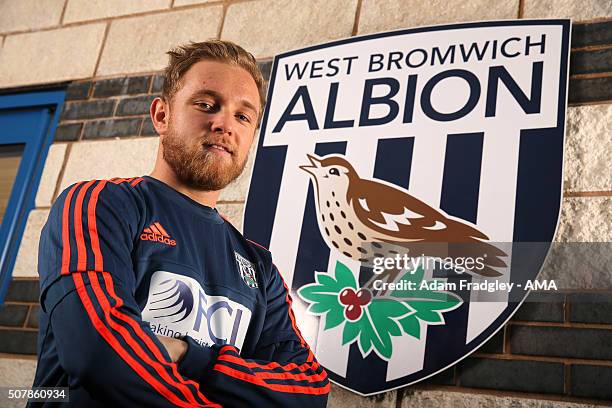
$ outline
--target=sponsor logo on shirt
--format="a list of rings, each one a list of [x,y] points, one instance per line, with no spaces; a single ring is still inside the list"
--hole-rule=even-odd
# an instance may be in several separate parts
[[[206,293],[195,279],[186,276],[164,271],[156,271],[151,278],[147,303],[142,312],[142,319],[149,323],[151,329],[155,334],[178,338],[189,336],[202,345],[218,345],[231,344],[241,350],[251,317],[251,312],[247,307],[224,296],[213,296]]]

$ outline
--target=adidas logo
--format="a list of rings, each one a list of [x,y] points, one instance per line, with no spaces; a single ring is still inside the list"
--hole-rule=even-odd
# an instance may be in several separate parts
[[[142,234],[140,235],[140,239],[144,241],[150,241],[159,242],[171,246],[176,246],[176,241],[171,239],[167,231],[163,228],[159,222],[155,222],[148,227],[144,229]]]

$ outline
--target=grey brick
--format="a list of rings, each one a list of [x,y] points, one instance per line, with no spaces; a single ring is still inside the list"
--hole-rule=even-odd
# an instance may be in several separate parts
[[[611,100],[612,98],[612,77],[603,77],[601,78],[580,78],[570,79],[568,99],[570,104],[577,104],[589,102],[595,102]]]
[[[132,77],[114,78],[95,82],[94,86],[93,97],[97,98],[101,98],[120,95],[127,95],[143,93],[147,94],[151,78],[150,76],[141,76],[137,77]]]
[[[153,81],[151,91],[151,93],[161,93],[163,88],[164,80],[164,76],[160,74],[153,76]]]
[[[40,293],[38,280],[12,280],[9,285],[9,287],[5,299],[6,302],[13,301],[18,301],[25,302],[38,303]]]
[[[131,95],[136,94],[147,93],[150,86],[151,76],[140,76],[138,77],[129,77],[128,84],[127,93]]]
[[[128,119],[113,119],[90,122],[86,123],[83,135],[83,139],[89,139],[126,136],[134,136],[138,135],[140,124],[143,118],[132,118]]]
[[[612,294],[608,293],[574,293],[569,295],[570,309],[570,321],[574,322],[604,324],[612,324]]]
[[[564,294],[555,293],[531,292],[526,300],[519,308],[517,312],[513,315],[512,320],[531,321],[560,322],[564,322]]]
[[[145,114],[149,113],[149,110],[151,103],[158,95],[145,95],[142,96],[127,98],[121,100],[118,105],[116,113],[116,116],[120,116],[137,115]]]
[[[158,136],[158,135],[154,128],[151,120],[150,117],[145,117],[141,131],[141,136]]]
[[[95,100],[93,101],[69,102],[64,105],[60,121],[61,120],[90,119],[112,116],[116,101],[114,100]]]
[[[608,366],[590,365],[572,365],[570,369],[571,389],[571,395],[580,397],[597,398],[612,400],[612,367]]]
[[[488,353],[503,353],[504,335],[504,327],[491,338],[487,342],[477,349],[477,352]]]
[[[459,382],[461,386],[502,390],[559,394],[563,393],[564,375],[564,366],[560,363],[554,363],[530,361],[503,360],[468,358],[459,364]]]
[[[22,305],[8,304],[6,303],[0,307],[0,326],[16,326],[20,327],[24,324],[27,313],[29,306]]]
[[[92,81],[87,81],[85,82],[74,82],[69,85],[66,90],[65,98],[67,101],[74,100],[78,100],[87,99],[92,85]]]
[[[31,309],[30,314],[28,318],[26,326],[29,327],[34,328],[38,328],[39,326],[40,306],[36,305],[35,305],[31,307]]]
[[[36,354],[37,346],[37,331],[23,331],[16,329],[14,330],[0,330],[0,353],[7,353],[28,354],[32,355]]]
[[[62,124],[57,127],[54,141],[75,141],[79,139],[83,125],[83,123],[71,123],[69,124]]]
[[[578,48],[587,46],[612,44],[612,21],[604,21],[606,22],[601,22],[581,24],[573,24],[571,39],[571,48]]]
[[[585,51],[576,51],[571,53],[570,64],[570,75],[593,73],[612,72],[612,49],[603,49],[605,50]]]
[[[612,359],[612,330],[557,327],[512,326],[510,332],[510,346],[512,354],[520,354],[591,359]]]

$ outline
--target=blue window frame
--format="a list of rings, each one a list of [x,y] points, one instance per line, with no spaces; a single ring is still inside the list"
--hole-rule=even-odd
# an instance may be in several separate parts
[[[16,256],[29,212],[34,208],[35,197],[46,157],[54,135],[65,93],[62,89],[48,90],[6,95],[0,95],[0,148],[9,155],[21,155],[15,177],[0,228],[0,305],[3,301],[11,278]]]

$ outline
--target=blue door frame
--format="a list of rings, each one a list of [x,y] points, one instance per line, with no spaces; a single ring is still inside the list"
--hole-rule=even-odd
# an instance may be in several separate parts
[[[34,208],[35,198],[45,160],[50,146],[53,140],[65,94],[63,89],[48,90],[6,95],[0,95],[0,145],[23,144],[24,149],[0,230],[0,304],[3,303],[12,275],[12,271],[19,246],[29,212]]]

